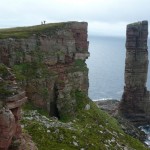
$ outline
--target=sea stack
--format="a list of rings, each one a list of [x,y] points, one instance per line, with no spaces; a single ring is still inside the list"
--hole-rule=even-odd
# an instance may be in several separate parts
[[[124,116],[133,122],[133,123],[138,124],[148,123],[150,120],[150,94],[148,90],[147,92],[146,81],[147,83],[148,65],[149,62],[148,57],[148,48],[147,44],[148,32],[148,21],[141,21],[143,22],[138,22],[127,25],[126,36],[126,50],[125,71],[125,84],[124,91],[120,105],[120,111],[122,114]]]

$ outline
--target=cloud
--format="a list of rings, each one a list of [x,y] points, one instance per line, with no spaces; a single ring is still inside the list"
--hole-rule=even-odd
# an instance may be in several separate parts
[[[124,22],[113,23],[99,22],[90,22],[88,26],[89,30],[89,34],[91,35],[95,35],[108,36],[125,36],[126,32],[126,24],[128,23]]]
[[[110,35],[108,34],[117,35],[123,35],[125,31],[125,24],[141,20],[150,20],[149,12],[150,8],[150,0],[109,0],[110,1],[102,0],[12,0],[2,0],[0,7],[0,19],[1,17],[0,27],[24,26],[29,25],[40,24],[41,20],[45,20],[48,22],[74,21],[84,21],[89,22],[89,34],[103,34]]]

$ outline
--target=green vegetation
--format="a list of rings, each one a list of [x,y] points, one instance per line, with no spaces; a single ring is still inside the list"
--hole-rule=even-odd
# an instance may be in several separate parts
[[[32,104],[31,100],[30,102],[25,102],[27,103],[23,106],[23,110],[26,112],[30,111],[31,110],[37,110],[37,112],[44,116],[49,117],[48,110],[47,112],[44,108],[40,108],[33,105],[35,104]]]
[[[51,24],[39,25],[26,27],[22,27],[10,28],[0,29],[0,39],[9,38],[26,38],[33,35],[34,34],[38,35],[39,34],[45,33],[51,35],[52,35],[59,29],[64,27],[67,23],[49,23]]]
[[[41,63],[36,62],[32,62],[30,63],[24,63],[16,65],[13,68],[14,72],[16,76],[16,78],[18,81],[22,81],[24,80],[29,81],[36,78],[37,79],[46,77],[50,74],[49,73],[45,65]]]
[[[76,90],[75,95],[76,99],[77,97],[77,106],[78,104],[77,112],[77,116],[75,119],[71,119],[69,122],[63,123],[65,125],[60,126],[56,126],[48,127],[44,126],[41,122],[33,119],[32,121],[28,120],[24,118],[22,122],[25,126],[25,131],[29,133],[32,137],[33,141],[36,143],[39,150],[45,150],[49,149],[54,150],[62,149],[67,150],[75,150],[75,149],[79,150],[83,148],[86,150],[108,150],[106,149],[115,150],[123,150],[125,147],[130,150],[132,149],[135,150],[144,150],[148,149],[142,143],[128,135],[125,134],[122,130],[117,121],[106,113],[102,111],[90,100],[81,92]],[[85,107],[88,103],[90,105],[90,109],[85,111]],[[61,122],[59,121],[54,122],[50,119],[50,123],[53,124],[57,122],[57,124],[61,124]],[[65,124],[71,124],[71,127],[66,128]]]
[[[7,97],[12,95],[13,93],[14,92],[8,89],[9,85],[9,82],[7,80],[8,75],[10,75],[10,74],[7,69],[5,65],[4,64],[0,64],[0,79],[1,77],[0,82],[0,97],[1,99],[5,99]]]
[[[56,73],[50,70],[48,70],[47,66],[40,62],[36,61],[35,62],[27,63],[23,63],[16,65],[13,66],[13,70],[16,77],[16,79],[20,85],[21,86],[27,86],[28,90],[28,92],[33,93],[37,93],[41,96],[43,100],[47,100],[49,96],[48,89],[46,85],[46,82],[49,82],[49,77],[55,76],[56,74]],[[41,83],[42,81],[43,85],[39,84],[39,82]]]
[[[36,79],[38,79],[45,78],[45,79],[50,76],[55,76],[56,74],[55,72],[48,70],[48,68],[43,62],[43,57],[47,55],[50,55],[45,52],[40,51],[38,48],[29,52],[31,53],[29,54],[32,58],[33,59],[32,62],[25,62],[17,64],[13,66],[13,70],[16,76],[16,78],[18,81],[23,83],[24,81],[27,82],[31,82],[31,80]],[[16,52],[16,56],[18,56],[18,60],[22,55],[23,58],[25,54],[24,53],[19,51],[20,52]]]
[[[30,63],[24,63],[17,65],[14,66],[13,69],[14,72],[17,80],[21,87],[26,86],[28,87],[28,92],[34,93],[38,93],[42,98],[43,100],[47,100],[48,96],[49,96],[48,89],[45,85],[46,84],[40,85],[39,82],[41,82],[41,81],[45,83],[48,79],[49,75],[55,75],[51,73],[44,64],[40,63],[37,63],[34,62]]]
[[[9,73],[5,65],[4,64],[0,64],[0,77],[2,78],[6,78],[9,74]]]
[[[77,61],[76,59],[73,65],[73,66],[70,67],[68,71],[69,72],[75,72],[80,71],[84,72],[82,71],[87,71],[88,69],[84,60],[78,59]]]
[[[4,99],[9,96],[13,95],[13,91],[11,91],[7,89],[8,83],[6,82],[0,82],[0,99]]]
[[[85,61],[81,60],[82,59],[77,59],[75,62],[75,66],[80,67],[84,67],[85,65]]]
[[[18,64],[13,66],[13,70],[16,76],[16,79],[19,81],[28,81],[26,82],[33,80],[31,79],[36,79],[47,78],[49,76],[55,76],[56,74],[55,72],[48,70],[47,66],[42,62],[42,58],[44,54],[40,53],[42,52],[36,51],[34,52],[32,52],[32,56],[36,58],[38,58],[33,61],[34,62],[27,62]]]

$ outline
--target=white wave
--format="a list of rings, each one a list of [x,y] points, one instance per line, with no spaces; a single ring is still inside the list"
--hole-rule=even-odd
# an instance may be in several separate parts
[[[102,101],[105,100],[103,101],[108,100],[115,100],[117,99],[109,98],[103,98],[99,99],[94,99],[91,101]]]
[[[147,140],[146,138],[145,143],[146,144],[150,147],[150,125],[145,125],[147,126],[140,126],[139,129],[144,132],[147,136]]]

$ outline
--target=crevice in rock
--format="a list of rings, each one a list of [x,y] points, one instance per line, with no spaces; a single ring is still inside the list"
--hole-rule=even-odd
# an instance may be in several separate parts
[[[49,113],[52,118],[53,116],[59,118],[60,118],[59,112],[57,106],[58,93],[58,89],[56,84],[54,84],[54,91],[53,95],[54,93],[53,101],[50,102],[50,113]]]

